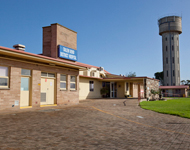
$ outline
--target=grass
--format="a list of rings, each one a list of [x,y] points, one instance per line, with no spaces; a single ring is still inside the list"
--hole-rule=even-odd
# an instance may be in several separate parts
[[[140,106],[144,109],[152,110],[160,113],[175,115],[186,118],[190,118],[190,98],[180,98],[178,99],[173,99],[165,101],[144,101],[140,103]]]

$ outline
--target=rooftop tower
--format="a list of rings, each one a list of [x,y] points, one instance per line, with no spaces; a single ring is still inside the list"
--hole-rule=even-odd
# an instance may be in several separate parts
[[[158,20],[159,31],[159,35],[163,36],[162,37],[162,45],[163,63],[164,82],[164,86],[175,86],[180,85],[180,69],[179,50],[179,34],[183,33],[182,32],[182,28],[181,23],[182,18],[178,16],[167,16]]]

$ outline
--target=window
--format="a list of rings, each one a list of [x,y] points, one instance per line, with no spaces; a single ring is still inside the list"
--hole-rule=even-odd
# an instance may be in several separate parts
[[[24,76],[31,76],[31,70],[23,69],[21,69],[21,75]]]
[[[165,39],[167,42],[167,37]]]
[[[180,94],[181,93],[181,89],[176,89],[176,93]]]
[[[51,73],[43,72],[41,72],[41,75],[42,77],[46,77],[55,78],[55,74]]]
[[[172,50],[174,50],[174,46],[172,44]]]
[[[76,90],[76,76],[70,76],[70,90]]]
[[[105,87],[106,83],[104,82],[102,82],[102,87]]]
[[[174,57],[172,58],[173,60],[173,64],[174,62]]]
[[[167,78],[168,76],[168,69],[167,71]]]
[[[172,39],[173,41],[173,36]]]
[[[94,81],[89,81],[90,91],[94,91]]]
[[[175,71],[173,69],[173,76],[175,76]]]
[[[126,91],[128,91],[129,90],[128,83],[126,83]]]
[[[8,88],[9,84],[9,78],[8,71],[8,67],[0,66],[0,88]]]
[[[168,58],[166,58],[166,62],[168,65]]]
[[[60,80],[60,89],[66,90],[67,76],[66,75],[62,75],[61,73]]]
[[[173,86],[175,86],[175,83],[173,83]]]
[[[166,47],[166,52],[167,50],[167,45]]]

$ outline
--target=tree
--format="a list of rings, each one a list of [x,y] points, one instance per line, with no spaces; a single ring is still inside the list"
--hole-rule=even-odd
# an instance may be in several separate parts
[[[185,80],[181,80],[181,84],[184,85],[186,84],[186,81]]]
[[[136,77],[136,72],[128,72],[130,73],[126,74],[126,77]]]
[[[156,79],[160,80],[160,85],[163,85],[163,80],[164,76],[163,71],[161,72],[157,72],[154,74],[155,78]]]
[[[181,84],[184,85],[188,85],[190,88],[190,80],[181,80]]]
[[[186,80],[187,85],[189,85],[190,87],[190,80]]]

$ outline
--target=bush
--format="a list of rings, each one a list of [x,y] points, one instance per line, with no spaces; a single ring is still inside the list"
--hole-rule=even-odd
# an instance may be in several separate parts
[[[100,89],[100,93],[103,97],[105,95],[109,92],[108,88],[104,87]]]

